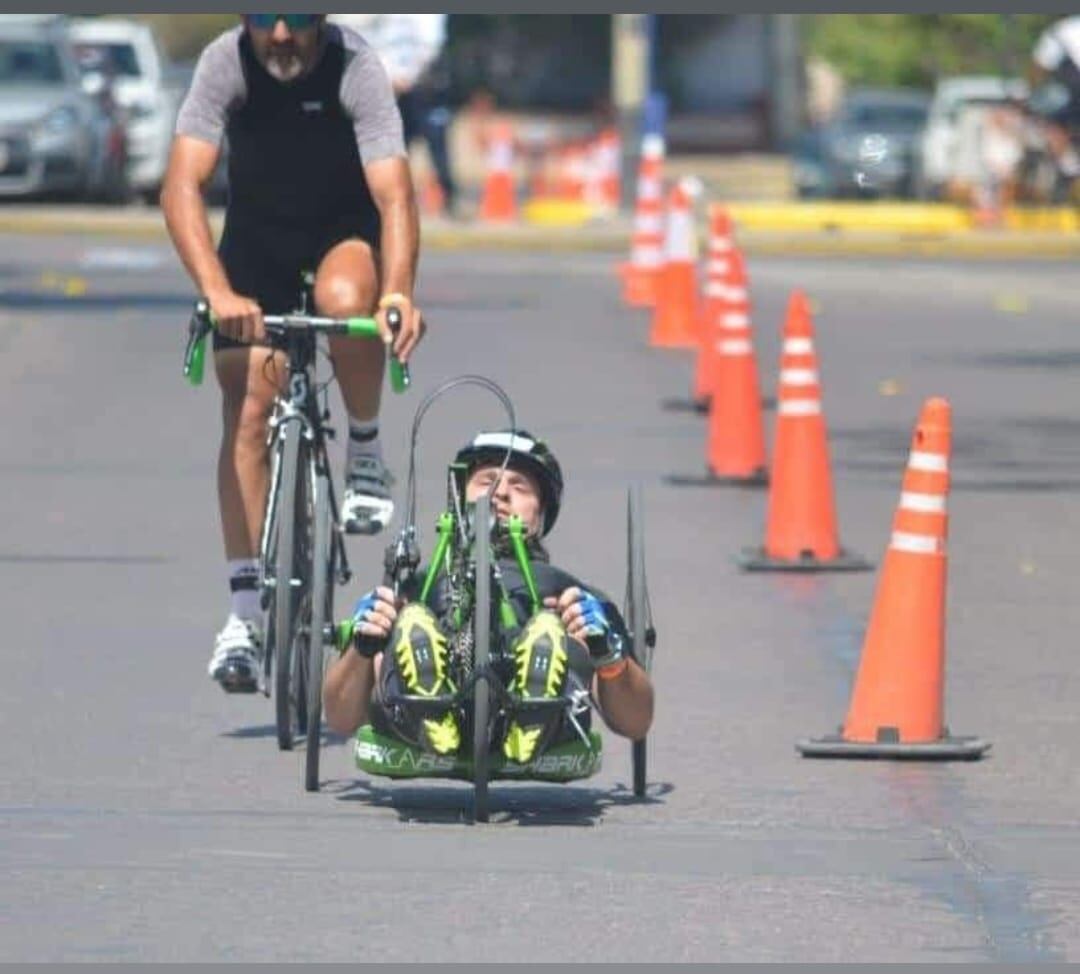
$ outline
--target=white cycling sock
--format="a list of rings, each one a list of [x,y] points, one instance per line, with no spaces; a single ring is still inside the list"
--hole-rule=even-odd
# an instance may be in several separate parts
[[[231,596],[230,612],[242,620],[255,621],[259,619],[262,612],[258,587],[259,568],[257,559],[237,559],[228,561],[228,567]]]

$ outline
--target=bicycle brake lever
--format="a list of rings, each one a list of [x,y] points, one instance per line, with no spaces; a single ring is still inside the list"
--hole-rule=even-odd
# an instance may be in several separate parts
[[[188,328],[188,339],[183,360],[183,373],[193,387],[200,385],[203,381],[205,358],[205,337],[212,329],[209,304],[204,300],[199,300],[196,304]]]
[[[399,360],[391,350],[390,375],[392,389],[398,393],[403,393],[411,384],[411,376],[408,365]],[[395,340],[400,331],[403,321],[401,311],[396,307],[392,306],[387,309],[387,323]]]

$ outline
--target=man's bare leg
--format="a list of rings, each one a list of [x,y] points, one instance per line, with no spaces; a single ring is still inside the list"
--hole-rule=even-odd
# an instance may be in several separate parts
[[[277,386],[286,376],[286,356],[276,351],[268,363],[269,350],[259,347],[225,348],[215,354],[215,367],[222,394],[223,431],[218,462],[218,493],[225,552],[229,568],[231,599],[229,617],[223,630],[218,635],[209,667],[210,674],[228,692],[253,692],[257,689],[262,649],[257,584],[257,557],[268,487],[267,422]]]
[[[349,421],[349,440],[346,469],[346,489],[342,505],[347,529],[355,533],[374,534],[387,525],[393,512],[389,479],[382,462],[378,423],[386,353],[382,342],[331,336],[330,351]],[[379,293],[379,278],[374,253],[369,245],[359,239],[349,239],[338,244],[327,253],[316,272],[315,301],[320,312],[331,317],[369,316],[374,313]]]

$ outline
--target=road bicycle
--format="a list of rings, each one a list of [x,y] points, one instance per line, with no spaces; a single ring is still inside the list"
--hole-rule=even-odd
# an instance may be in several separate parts
[[[270,482],[259,550],[259,588],[264,614],[263,693],[274,698],[277,742],[280,750],[292,750],[297,736],[306,736],[304,783],[308,791],[318,790],[324,650],[334,642],[333,609],[334,585],[346,583],[352,577],[343,540],[343,531],[327,450],[328,441],[334,437],[328,406],[328,381],[320,383],[316,374],[320,335],[343,335],[371,340],[380,338],[376,319],[368,317],[337,319],[309,314],[313,277],[307,273],[296,313],[263,316],[267,337],[277,338],[288,359],[287,378],[274,400],[268,428]],[[193,386],[201,384],[204,372],[206,338],[215,326],[208,303],[201,299],[194,307],[184,359],[184,374]],[[408,367],[390,355],[389,370],[393,391],[404,392],[411,383]],[[401,312],[391,306],[386,318],[394,334],[401,326]],[[267,368],[273,365],[272,350],[267,353]]]

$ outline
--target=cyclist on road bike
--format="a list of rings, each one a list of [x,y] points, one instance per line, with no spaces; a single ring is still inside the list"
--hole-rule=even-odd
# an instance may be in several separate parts
[[[560,465],[547,446],[524,431],[479,432],[454,458],[466,471],[465,502],[472,503],[495,484],[491,507],[501,524],[514,513],[522,518],[527,535],[527,546],[544,609],[532,614],[528,588],[506,543],[496,543],[495,556],[520,626],[500,636],[509,647],[505,673],[499,673],[512,695],[526,699],[549,699],[566,694],[571,671],[591,693],[606,723],[617,733],[635,740],[645,738],[653,716],[653,690],[649,676],[627,652],[627,630],[616,608],[604,594],[550,564],[542,540],[554,526],[561,508],[563,481]],[[457,751],[462,737],[454,712],[422,716],[381,708],[380,701],[403,694],[433,696],[453,691],[447,676],[447,620],[446,592],[437,583],[427,605],[404,598],[395,603],[393,591],[383,585],[362,596],[353,612],[354,638],[327,672],[324,690],[326,721],[337,732],[351,733],[370,720],[411,743],[441,755]],[[509,722],[499,745],[506,759],[527,764],[566,729],[561,711],[551,717]],[[509,447],[512,452],[504,476],[498,476]]]
[[[168,229],[181,259],[219,323],[214,336],[215,366],[223,397],[223,435],[218,466],[219,500],[232,599],[227,623],[217,637],[208,672],[229,692],[253,692],[258,686],[262,652],[257,553],[268,488],[267,422],[274,396],[286,372],[282,351],[267,347],[262,314],[296,310],[304,270],[315,270],[314,299],[318,312],[331,317],[376,316],[384,340],[404,363],[421,337],[424,322],[412,299],[420,241],[416,205],[393,89],[378,58],[357,33],[326,23],[324,14],[244,14],[241,25],[220,35],[204,49],[179,115],[161,200]],[[392,517],[391,478],[383,462],[377,423],[386,350],[379,343],[353,342],[334,336],[329,349],[350,422],[342,516],[349,532],[375,534]],[[218,163],[223,136],[227,138],[229,190],[223,235],[215,253],[202,193]],[[402,325],[395,339],[387,328],[386,313],[393,306],[402,313]]]

